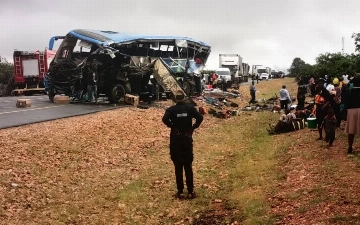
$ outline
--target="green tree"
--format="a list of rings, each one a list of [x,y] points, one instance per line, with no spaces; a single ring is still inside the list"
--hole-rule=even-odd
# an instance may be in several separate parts
[[[353,75],[360,72],[360,54],[351,54],[331,53],[326,53],[320,54],[316,59],[316,64],[312,65],[306,63],[298,57],[294,58],[289,70],[289,76],[296,77],[297,80],[302,76],[310,75],[314,75],[316,77],[324,77],[326,74],[333,78],[335,77],[339,77],[344,74]],[[355,51],[360,53],[360,32],[358,33],[353,33],[352,37],[355,43]]]
[[[316,59],[316,63],[314,71],[317,75],[322,77],[326,75],[328,75],[331,77],[338,77],[346,73],[351,73],[351,71],[359,69],[358,66],[359,58],[354,55],[350,55],[338,53],[327,53],[323,54],[320,54]]]
[[[0,83],[6,84],[11,76],[13,75],[13,64],[8,62],[5,58],[1,58],[0,63]]]
[[[301,72],[304,68],[306,63],[300,58],[299,57],[295,57],[290,67],[290,69],[288,69],[289,75],[289,76],[293,77],[297,77],[301,76]]]
[[[356,52],[360,52],[360,33],[353,33],[351,37],[354,39],[355,49]]]

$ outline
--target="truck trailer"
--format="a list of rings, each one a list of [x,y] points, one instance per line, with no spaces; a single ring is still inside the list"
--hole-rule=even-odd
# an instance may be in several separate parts
[[[219,68],[229,68],[231,72],[231,86],[238,88],[243,79],[243,74],[242,57],[238,54],[219,54]]]
[[[258,74],[258,70],[256,70],[260,67],[262,67],[262,65],[253,65],[252,68],[252,73],[251,71],[252,76],[252,80],[260,79],[260,75]]]
[[[248,82],[250,68],[249,64],[245,63],[242,63],[243,72],[243,76],[241,82]]]

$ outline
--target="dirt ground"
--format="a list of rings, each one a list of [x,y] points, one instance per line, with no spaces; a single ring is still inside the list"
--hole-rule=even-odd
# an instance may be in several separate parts
[[[144,174],[151,176],[151,170],[154,166],[151,160],[157,160],[167,171],[172,169],[167,150],[159,153],[159,150],[167,149],[169,129],[165,129],[160,119],[164,112],[165,107],[172,104],[169,100],[148,109],[129,108],[64,119],[14,128],[0,130],[0,147],[1,151],[0,164],[0,224],[110,224],[120,224],[133,218],[137,210],[132,210],[132,215],[124,215],[124,205],[117,202],[115,197],[110,194],[136,180]],[[346,153],[347,146],[346,137],[343,130],[338,130],[334,146],[329,149],[324,141],[316,141],[317,132],[306,128],[297,132],[273,136],[275,141],[289,138],[294,140],[289,149],[284,149],[284,154],[279,163],[279,169],[284,173],[284,179],[277,184],[279,192],[268,198],[272,214],[276,216],[276,224],[360,224],[360,154],[360,143],[357,137],[354,147],[356,154],[349,156]],[[244,87],[239,89],[242,97],[232,100],[242,107],[250,100],[248,87]],[[212,126],[218,126],[220,119],[207,115],[201,128],[203,133]],[[168,190],[174,177],[165,178],[161,180],[154,177],[154,187],[164,185]],[[274,82],[265,82],[258,85],[260,99],[263,92],[274,89]],[[221,206],[213,215],[221,215],[224,210]],[[198,102],[199,106],[209,106],[205,103]],[[288,89],[294,92],[294,85]],[[154,218],[149,216],[149,220]]]
[[[325,141],[316,140],[318,137],[318,132],[307,128],[303,130],[289,134],[281,135],[282,138],[291,138],[294,142],[283,157],[279,166],[285,175],[285,181],[278,184],[280,192],[270,198],[269,200],[272,206],[272,212],[279,217],[277,224],[360,224],[360,178],[359,174],[360,170],[359,161],[360,158],[359,151],[360,146],[358,138],[353,148],[358,150],[352,155],[347,155],[347,138],[343,130],[338,129],[333,147],[329,147]]]

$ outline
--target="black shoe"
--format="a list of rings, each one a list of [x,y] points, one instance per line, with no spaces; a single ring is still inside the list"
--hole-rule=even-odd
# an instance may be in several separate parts
[[[182,191],[178,191],[174,196],[176,198],[180,199],[184,198],[184,195]]]
[[[188,199],[192,199],[196,198],[196,193],[194,192],[190,192],[192,193],[188,193]]]
[[[348,148],[348,149],[347,153],[350,154],[354,153],[353,152],[353,149],[352,148]]]

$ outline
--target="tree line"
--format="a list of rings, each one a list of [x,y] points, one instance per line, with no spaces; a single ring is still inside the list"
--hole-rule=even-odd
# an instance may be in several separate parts
[[[13,64],[8,62],[5,58],[0,58],[0,84],[7,84],[8,82],[8,81],[13,74]]]
[[[313,76],[316,78],[323,77],[327,75],[331,77],[340,77],[345,74],[353,76],[360,73],[360,55],[356,53],[360,52],[360,33],[353,33],[351,37],[354,39],[355,49],[355,54],[343,54],[339,52],[337,53],[328,53],[319,54],[314,65],[307,63],[299,57],[294,58],[292,64],[288,70],[289,74],[288,76],[294,77],[298,79],[305,76]]]

